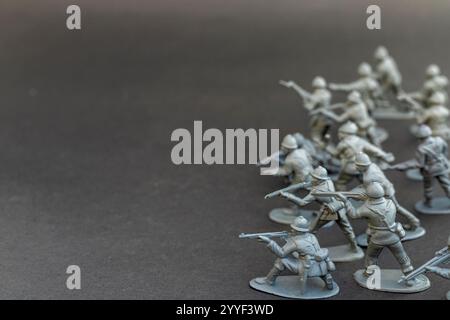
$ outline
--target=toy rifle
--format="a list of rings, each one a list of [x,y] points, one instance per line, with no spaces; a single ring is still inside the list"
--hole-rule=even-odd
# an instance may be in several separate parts
[[[259,236],[264,236],[270,238],[278,237],[279,238],[285,238],[289,237],[289,233],[286,231],[282,231],[278,232],[274,232],[256,233],[243,233],[239,234],[239,238],[244,239],[255,239],[261,237]]]
[[[348,191],[335,192],[329,191],[326,192],[322,191],[314,191],[310,194],[314,196],[325,197],[337,197],[342,199],[347,198],[363,199],[367,197],[365,193],[360,192]]]
[[[289,186],[275,191],[265,195],[264,198],[265,199],[269,199],[278,196],[283,192],[288,192],[297,190],[302,188],[306,188],[310,186],[310,183],[308,182],[301,182],[303,183],[294,184]]]
[[[402,277],[398,282],[401,283],[415,278],[422,274],[426,273],[427,271],[427,267],[431,267],[436,266],[440,264],[446,264],[450,263],[450,256],[449,247],[447,246],[436,252],[435,257],[431,259],[427,262],[412,272]]]
[[[295,91],[305,100],[305,99],[309,99],[311,96],[311,94],[299,86],[299,85],[292,81],[285,81],[281,80],[280,79],[279,84],[284,86],[288,88],[292,88]]]

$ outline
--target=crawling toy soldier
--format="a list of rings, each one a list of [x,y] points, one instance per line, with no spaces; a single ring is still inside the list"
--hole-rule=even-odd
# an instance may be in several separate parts
[[[446,279],[450,279],[450,269],[446,268],[438,267],[437,265],[441,263],[446,264],[450,263],[450,235],[448,239],[447,247],[441,250],[436,253],[435,262],[426,266],[426,270],[429,272],[432,272]],[[450,291],[448,291],[446,296],[447,300],[450,300]]]
[[[361,95],[358,91],[353,91],[348,95],[346,103],[339,104],[332,106],[341,106],[345,107],[345,111],[342,114],[338,115],[329,110],[323,109],[317,110],[317,111],[339,123],[350,121],[354,122],[358,128],[358,134],[363,137],[367,138],[367,140],[376,145],[380,145],[387,137],[387,133],[376,128],[376,122],[369,116],[367,107],[363,101]]]
[[[432,64],[427,67],[425,75],[425,81],[421,90],[416,92],[410,93],[407,95],[409,96],[423,105],[427,106],[428,100],[434,93],[439,92],[443,94],[445,98],[445,102],[447,102],[447,94],[446,89],[448,85],[448,79],[446,76],[442,75],[439,66]]]
[[[418,130],[419,146],[417,147],[416,158],[402,163],[391,166],[390,169],[394,169],[402,171],[414,168],[418,168],[423,176],[424,192],[424,201],[420,201],[416,203],[415,207],[418,212],[426,214],[450,214],[450,180],[448,176],[449,165],[447,157],[448,155],[448,147],[446,142],[440,137],[433,137],[430,128],[425,125],[421,125]],[[447,196],[445,197],[433,198],[433,180],[437,180]]]
[[[360,173],[357,169],[354,161],[356,156],[360,152],[364,152],[380,160],[387,162],[391,162],[394,160],[394,156],[390,153],[386,153],[378,147],[370,143],[357,135],[357,126],[351,122],[347,122],[339,128],[338,133],[339,142],[336,148],[329,147],[328,150],[330,153],[341,161],[341,169],[336,182],[336,186],[337,190],[345,190],[348,183],[352,181],[355,178],[360,178]]]
[[[345,84],[341,84],[331,83],[329,85],[330,89],[334,90],[347,91],[357,91],[361,93],[362,98],[368,109],[369,113],[372,113],[375,109],[377,104],[383,103],[382,98],[382,92],[379,84],[377,80],[373,76],[373,72],[371,67],[368,63],[364,62],[359,65],[358,69],[359,79],[353,82]]]
[[[315,201],[321,205],[318,215],[315,220],[311,222],[311,229],[314,233],[331,221],[335,221],[344,234],[350,244],[328,248],[331,259],[335,262],[345,262],[358,260],[364,257],[364,253],[358,246],[355,239],[355,234],[346,214],[344,203],[332,197],[315,196],[315,192],[335,192],[333,181],[328,177],[327,170],[322,167],[318,167],[311,173],[312,179],[312,185],[310,193],[302,199],[297,197],[290,193],[283,192],[279,195],[300,206],[305,206]]]
[[[389,55],[388,51],[384,46],[380,46],[375,50],[374,57],[376,61],[375,75],[381,85],[383,90],[385,94],[389,91],[393,92],[395,96],[402,92],[401,86],[402,82],[402,77],[400,73],[396,63],[393,58]]]
[[[262,170],[263,174],[269,175],[282,176],[286,177],[293,184],[307,181],[310,177],[309,175],[313,168],[311,164],[312,158],[305,149],[299,149],[297,143],[296,139],[291,135],[287,135],[283,140],[281,146],[281,152],[286,155],[286,157],[283,164],[277,168],[263,168]]]
[[[314,90],[311,94],[292,81],[280,81],[280,84],[288,88],[294,89],[302,98],[304,103],[304,107],[310,112],[315,110],[328,109],[330,105],[331,97],[331,93],[326,89],[327,85],[325,79],[321,77],[315,77],[312,82],[312,86]],[[332,124],[330,120],[320,114],[313,114],[310,119],[311,133],[311,137],[313,141],[323,148],[327,145],[329,138],[328,132]]]
[[[446,98],[443,92],[435,92],[428,98],[427,103],[425,108],[417,102],[415,100],[404,95],[400,95],[398,99],[403,100],[411,104],[417,115],[416,114],[417,125],[412,127],[411,131],[417,137],[417,131],[420,124],[424,124],[430,127],[434,136],[439,136],[446,140],[450,140],[450,129],[447,124],[449,116],[449,111],[445,105]]]
[[[369,235],[365,263],[365,270],[358,270],[354,275],[355,280],[363,287],[380,291],[409,293],[422,291],[430,287],[429,280],[424,276],[417,277],[409,281],[400,283],[399,281],[404,274],[412,273],[413,269],[410,259],[403,247],[401,240],[405,234],[401,224],[396,222],[396,207],[392,200],[384,198],[385,192],[382,186],[377,182],[373,182],[366,186],[365,194],[360,196],[366,198],[364,204],[356,210],[343,193],[335,193],[335,196],[344,201],[347,208],[349,217],[354,219],[359,218],[363,218],[368,220]],[[401,270],[380,270],[378,267],[378,258],[385,247],[388,248],[401,266]],[[372,277],[378,277],[379,283],[372,286]],[[323,195],[332,195],[332,193],[323,193]]]
[[[308,220],[300,216],[294,222],[291,226],[292,230],[292,234],[282,236],[286,239],[286,243],[281,247],[278,243],[271,239],[270,234],[255,234],[251,235],[241,234],[241,238],[257,238],[261,241],[267,243],[267,247],[278,257],[275,262],[273,267],[265,278],[256,278],[250,281],[250,286],[257,290],[283,297],[302,299],[315,299],[331,297],[339,293],[339,288],[333,279],[330,273],[335,270],[335,264],[329,259],[327,249],[321,248],[316,237],[310,233],[308,228],[309,224]],[[280,276],[281,272],[287,270],[297,275],[295,276]]]
[[[368,185],[372,182],[378,182],[383,188],[385,197],[393,202],[398,213],[408,220],[408,224],[404,225],[407,230],[403,241],[416,239],[422,237],[425,233],[425,229],[421,227],[419,219],[412,213],[399,204],[395,196],[395,190],[393,185],[386,177],[383,171],[378,166],[378,165],[372,162],[367,154],[361,152],[356,155],[355,162],[356,168],[362,175],[362,180],[363,184],[353,189],[352,192],[364,192],[364,185]],[[366,233],[357,237],[358,244],[362,246],[367,246],[367,238]]]

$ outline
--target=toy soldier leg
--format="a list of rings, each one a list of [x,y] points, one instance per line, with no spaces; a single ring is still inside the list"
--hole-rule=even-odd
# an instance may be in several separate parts
[[[309,266],[304,263],[305,262],[300,262],[298,268],[298,272],[300,284],[300,290],[301,294],[305,294],[307,285],[308,276]]]
[[[395,257],[400,265],[403,273],[406,274],[410,272],[414,269],[411,263],[411,261],[404,248],[401,242],[399,240],[397,243],[388,246],[389,249]]]
[[[432,196],[433,190],[433,177],[429,174],[424,174],[423,176],[424,194],[425,202],[424,200],[424,205],[430,207],[431,205]]]
[[[341,214],[336,222],[339,227],[342,231],[349,242],[351,246],[351,249],[356,250],[357,250],[358,246],[356,240],[355,234],[347,216],[345,214]]]
[[[328,290],[332,290],[334,287],[334,283],[332,275],[329,273],[327,274],[321,277],[321,278],[325,283]]]
[[[369,242],[368,245],[366,252],[365,264],[366,272],[367,274],[367,270],[369,266],[374,265],[378,265],[378,260],[379,256],[384,248],[384,246],[373,244],[375,243]]]
[[[281,273],[286,268],[281,260],[283,259],[277,259],[274,264],[274,265],[265,278],[258,278],[256,281],[257,283],[262,284],[266,283],[270,285],[273,285],[276,279]]]
[[[440,185],[446,194],[447,197],[450,197],[450,180],[447,173],[444,174],[436,176],[436,178],[438,181]]]

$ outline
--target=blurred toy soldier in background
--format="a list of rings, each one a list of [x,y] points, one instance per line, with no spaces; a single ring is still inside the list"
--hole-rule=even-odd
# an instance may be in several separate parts
[[[312,158],[305,149],[299,149],[297,143],[296,139],[291,135],[286,135],[282,142],[280,151],[287,156],[286,157],[283,164],[277,168],[262,168],[262,172],[267,175],[283,176],[288,178],[288,179],[292,184],[309,181],[310,177],[310,173],[313,169],[312,164]]]
[[[370,114],[377,106],[377,104],[386,103],[385,100],[383,103],[382,91],[380,86],[378,82],[375,78],[371,67],[368,63],[364,62],[359,65],[358,69],[359,79],[353,82],[344,84],[330,83],[329,88],[333,90],[346,91],[348,92],[353,91],[357,91],[361,93],[362,99],[366,105]]]
[[[442,75],[439,66],[432,64],[427,67],[425,74],[425,81],[421,90],[413,93],[410,93],[407,95],[420,103],[425,106],[428,106],[429,99],[434,93],[439,92],[443,94],[445,98],[444,103],[446,103],[448,99],[447,93],[448,79],[446,76]]]
[[[329,110],[321,109],[316,111],[326,116],[339,123],[350,121],[354,122],[358,128],[358,134],[363,137],[367,138],[367,140],[376,145],[380,145],[382,141],[381,137],[377,133],[375,120],[370,117],[366,105],[363,101],[361,95],[358,91],[352,91],[347,98],[347,102],[334,105],[335,106],[340,106],[344,107],[344,111],[342,114],[338,115],[333,112]]]
[[[326,109],[330,108],[331,94],[327,87],[326,80],[322,77],[319,76],[314,78],[312,82],[313,92],[309,93],[293,81],[280,81],[280,84],[288,88],[291,88],[301,96],[303,100],[304,106],[309,112],[316,110]],[[310,119],[311,135],[312,140],[322,148],[326,146],[329,140],[329,136],[328,133],[332,123],[329,119],[320,114],[313,114]]]
[[[334,289],[334,282],[330,272],[335,271],[335,266],[328,256],[328,250],[321,248],[317,239],[314,235],[310,233],[308,228],[309,224],[308,220],[301,216],[296,218],[291,227],[294,233],[286,239],[286,244],[282,247],[273,240],[265,236],[259,236],[259,240],[267,243],[267,247],[279,258],[275,262],[273,267],[265,278],[259,278],[257,282],[262,283],[266,283],[273,286],[277,278],[285,269],[299,275],[300,290],[303,295],[307,287],[307,279],[313,277],[321,277],[325,283],[328,290]]]
[[[312,221],[310,229],[314,232],[318,230],[331,221],[335,221],[349,242],[351,251],[358,252],[359,247],[358,246],[355,239],[355,234],[351,225],[347,217],[345,208],[343,202],[337,200],[333,197],[319,196],[315,196],[314,193],[319,192],[334,192],[335,188],[332,180],[328,176],[327,170],[324,168],[319,166],[311,173],[312,179],[312,185],[310,193],[302,199],[290,193],[283,192],[279,195],[300,206],[304,206],[315,201],[321,205],[318,218],[316,221]]]
[[[338,133],[339,142],[336,148],[330,146],[327,150],[335,157],[341,160],[341,168],[336,183],[337,190],[346,190],[346,185],[355,178],[360,179],[361,174],[357,169],[355,163],[355,158],[358,153],[364,152],[378,159],[386,162],[390,162],[394,161],[394,156],[390,153],[386,153],[380,148],[370,143],[357,135],[358,127],[352,122],[347,122],[339,128]]]
[[[375,50],[374,57],[376,61],[375,76],[380,84],[385,96],[388,91],[394,92],[395,97],[402,92],[401,86],[402,84],[402,77],[400,73],[396,63],[393,58],[389,55],[388,51],[385,47],[381,46]]]
[[[398,213],[408,220],[409,225],[404,226],[408,229],[417,229],[420,225],[420,221],[415,215],[399,204],[395,196],[395,190],[393,184],[388,180],[383,171],[379,168],[377,164],[372,162],[368,155],[362,152],[361,152],[356,155],[355,162],[356,167],[358,171],[362,173],[362,180],[363,184],[353,189],[352,192],[364,192],[364,185],[368,185],[373,182],[379,183],[382,187],[384,191],[384,196],[392,201],[396,208]]]
[[[425,207],[432,208],[433,190],[433,180],[435,179],[439,182],[447,197],[450,198],[450,180],[448,176],[449,165],[447,157],[448,155],[448,147],[446,142],[440,137],[433,137],[431,129],[425,125],[420,125],[418,132],[418,136],[420,144],[418,145],[415,159],[391,166],[390,168],[402,171],[413,168],[419,168],[423,177],[424,189],[424,197],[425,199],[423,203]]]

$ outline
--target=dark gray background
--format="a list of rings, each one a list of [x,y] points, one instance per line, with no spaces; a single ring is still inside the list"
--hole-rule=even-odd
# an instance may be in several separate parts
[[[307,133],[307,117],[294,93],[277,85],[278,79],[292,79],[308,88],[312,78],[319,73],[331,81],[345,81],[355,78],[357,65],[364,60],[372,61],[373,49],[380,44],[386,45],[398,61],[407,90],[414,90],[422,84],[424,69],[430,62],[438,63],[446,74],[450,73],[448,1],[369,1],[382,5],[382,31],[369,31],[365,27],[367,1],[265,1],[257,0],[137,1],[75,1],[82,7],[82,30],[74,32],[65,28],[65,9],[72,1],[23,1],[3,0],[0,4],[0,159],[0,298],[42,299],[46,298],[207,299],[266,299],[274,297],[251,290],[247,284],[250,278],[266,274],[275,259],[260,243],[237,239],[240,232],[281,230],[282,226],[270,222],[266,216],[271,208],[285,203],[281,200],[262,200],[263,194],[282,186],[281,179],[260,176],[254,165],[176,166],[171,163],[171,132],[177,128],[193,129],[193,120],[202,120],[205,128],[281,128],[281,135],[296,131]],[[359,262],[339,265],[335,277],[341,288],[339,299],[441,299],[450,287],[450,282],[431,276],[433,287],[424,293],[407,295],[377,293],[359,288],[352,279],[352,273],[363,264]],[[449,233],[449,216],[420,217],[428,231],[425,238],[405,244],[416,266],[428,259],[445,244]],[[402,161],[413,154],[415,142],[408,132],[408,122],[382,121],[392,136],[384,146]],[[400,201],[410,209],[421,196],[421,185],[407,181],[401,174],[391,173]],[[65,288],[65,269],[71,263],[82,268],[82,291],[70,291]],[[321,232],[320,239],[323,245],[344,241],[342,235],[334,229]],[[387,251],[380,260],[383,266],[396,266]],[[358,231],[364,230],[364,223],[355,223]]]

